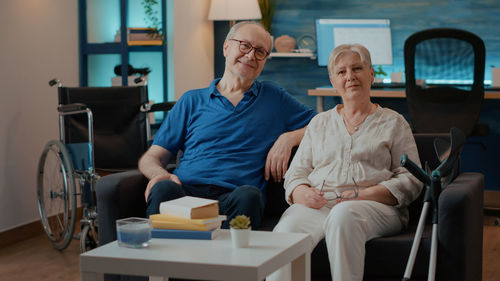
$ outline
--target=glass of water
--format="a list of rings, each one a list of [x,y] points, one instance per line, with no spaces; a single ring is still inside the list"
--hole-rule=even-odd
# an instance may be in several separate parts
[[[117,234],[118,242],[119,246],[134,248],[141,248],[148,247],[150,243],[151,239],[151,231],[152,227],[151,222],[149,219],[134,217],[122,219],[116,221]]]

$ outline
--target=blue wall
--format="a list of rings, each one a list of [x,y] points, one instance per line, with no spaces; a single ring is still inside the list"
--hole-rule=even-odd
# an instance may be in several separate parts
[[[393,58],[393,66],[383,67],[387,73],[404,70],[403,47],[406,38],[419,30],[438,27],[450,27],[464,29],[476,34],[484,40],[487,53],[485,80],[491,80],[490,65],[500,66],[500,30],[498,26],[500,18],[500,0],[434,0],[430,1],[406,0],[401,1],[385,0],[378,1],[368,0],[275,0],[276,4],[271,34],[276,37],[286,34],[297,39],[304,35],[311,35],[315,38],[315,19],[320,18],[355,19],[387,19],[391,20]],[[481,121],[489,123],[491,130],[489,137],[470,138],[464,149],[462,166],[464,171],[478,171],[485,174],[487,189],[500,189],[500,170],[499,166],[500,150],[500,101],[486,100],[481,115]],[[307,90],[319,86],[330,85],[326,68],[317,66],[317,60],[290,58],[274,58],[268,60],[259,80],[272,80],[285,88],[305,104],[315,108],[315,98],[307,96]],[[386,99],[380,98],[373,100],[383,106],[393,108],[407,117],[406,101],[402,99]],[[325,98],[325,107],[331,107],[341,100],[333,98]],[[485,149],[479,143],[485,145]]]
[[[313,0],[309,1],[297,0],[275,0],[276,4],[272,28],[272,35],[276,37],[286,34],[298,39],[304,35],[311,35],[315,38],[315,19],[319,18],[356,19],[387,19],[391,20],[393,59],[393,66],[383,66],[386,73],[404,71],[403,46],[406,38],[412,34],[423,29],[439,27],[450,27],[464,29],[474,33],[481,37],[485,42],[487,53],[485,75],[485,80],[491,80],[491,65],[500,66],[500,30],[497,26],[500,19],[500,0],[437,0],[429,1],[407,0],[400,1],[386,0],[375,1],[371,0]],[[307,104],[314,106],[314,99],[307,97],[307,89],[329,84],[326,68],[317,66],[317,61],[308,59],[274,58],[268,61],[260,78],[262,80],[272,80],[277,82]]]

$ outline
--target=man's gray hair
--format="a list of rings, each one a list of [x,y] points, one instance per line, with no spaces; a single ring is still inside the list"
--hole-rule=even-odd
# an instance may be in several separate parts
[[[360,44],[344,44],[337,46],[331,53],[329,57],[328,64],[328,72],[331,78],[333,74],[333,69],[335,65],[336,59],[342,54],[349,52],[357,53],[360,56],[362,63],[366,64],[367,66],[372,67],[371,58],[370,54],[367,48]]]
[[[266,33],[271,44],[270,45],[270,49],[268,50],[270,53],[273,48],[273,41],[271,35],[260,22],[252,21],[242,21],[233,25],[227,34],[225,40],[226,41],[234,38],[235,35],[240,28],[246,25],[255,25],[263,29]]]

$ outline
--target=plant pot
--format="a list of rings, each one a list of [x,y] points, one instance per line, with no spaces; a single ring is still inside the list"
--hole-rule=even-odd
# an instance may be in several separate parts
[[[243,248],[248,247],[249,243],[251,228],[245,229],[239,229],[231,228],[230,230],[231,234],[231,238],[233,247],[236,248]]]

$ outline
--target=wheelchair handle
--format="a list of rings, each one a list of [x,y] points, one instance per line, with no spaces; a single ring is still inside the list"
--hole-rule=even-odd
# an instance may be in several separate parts
[[[403,154],[400,159],[400,165],[405,168],[418,179],[426,185],[430,185],[431,181],[429,177],[422,168],[421,168],[415,163],[411,160],[410,160],[406,154]]]
[[[48,83],[50,87],[51,85],[51,87],[57,84],[59,88],[60,86],[61,88],[62,84],[61,81],[59,79],[55,78],[51,79]]]

